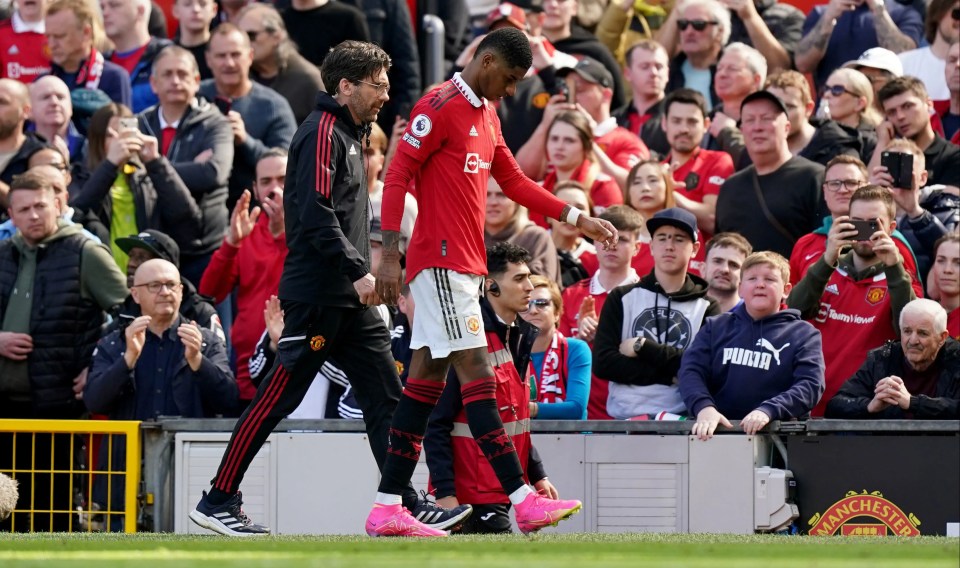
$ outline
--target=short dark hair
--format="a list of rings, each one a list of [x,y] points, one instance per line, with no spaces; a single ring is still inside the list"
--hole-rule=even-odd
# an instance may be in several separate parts
[[[649,38],[645,38],[637,41],[628,48],[625,53],[625,62],[628,68],[632,63],[632,58],[635,51],[641,49],[652,52],[663,51],[669,61],[669,56],[663,46],[655,40]]]
[[[672,104],[688,104],[697,106],[705,119],[708,115],[706,101],[704,96],[698,91],[687,88],[681,88],[672,92],[665,98],[663,109],[664,116],[668,115]]]
[[[11,193],[17,190],[45,190],[54,193],[54,188],[49,178],[36,170],[29,170],[21,174],[14,176],[11,181],[9,191]]]
[[[525,249],[512,243],[504,241],[486,249],[487,265],[487,271],[490,276],[501,275],[505,273],[509,264],[514,264],[529,263],[532,259],[530,253]]]
[[[614,205],[605,209],[599,216],[599,218],[608,221],[620,232],[634,232],[642,229],[644,222],[643,216],[636,210],[626,205]]]
[[[753,251],[752,246],[741,234],[734,232],[724,232],[714,235],[706,244],[705,253],[705,257],[709,255],[710,251],[714,248],[733,248],[741,252],[745,257],[750,256]]]
[[[513,27],[503,27],[487,34],[477,48],[475,57],[479,57],[485,52],[491,52],[501,59],[511,68],[519,68],[528,69],[532,64],[532,54],[529,44],[529,40],[525,33]]]
[[[837,165],[851,165],[857,168],[861,173],[865,180],[869,178],[869,173],[864,163],[857,157],[846,154],[839,154],[834,157],[826,164],[825,173],[833,167]]]
[[[258,164],[262,161],[269,158],[288,158],[288,152],[285,148],[277,147],[273,147],[268,149],[262,154],[258,158],[256,163]]]
[[[884,204],[889,220],[896,220],[896,204],[889,189],[875,184],[869,184],[861,187],[854,192],[850,199],[849,204],[852,210],[853,203],[857,201],[878,201]]]
[[[371,43],[352,40],[346,40],[334,47],[324,58],[321,69],[321,76],[328,93],[332,96],[337,94],[340,82],[343,79],[355,84],[367,79],[383,70],[389,71],[391,64],[391,60],[388,54],[378,46]]]
[[[922,81],[916,77],[906,76],[902,76],[893,79],[883,86],[877,93],[877,97],[881,105],[890,99],[905,93],[910,92],[925,101],[929,98],[927,89]]]

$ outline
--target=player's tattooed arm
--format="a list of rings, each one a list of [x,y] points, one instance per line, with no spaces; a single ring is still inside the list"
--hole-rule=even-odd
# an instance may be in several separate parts
[[[375,289],[382,302],[391,305],[395,305],[398,297],[402,279],[402,270],[400,264],[400,252],[399,248],[400,236],[399,231],[383,231],[383,249],[380,266],[376,278]]]
[[[390,254],[395,254],[398,261],[400,253],[399,251],[400,233],[397,231],[382,231],[383,241],[383,253],[384,257]]]

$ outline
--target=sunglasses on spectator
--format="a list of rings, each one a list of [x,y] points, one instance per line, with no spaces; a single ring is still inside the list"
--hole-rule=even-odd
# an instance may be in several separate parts
[[[850,91],[845,87],[841,85],[826,85],[823,89],[823,94],[829,93],[837,98],[843,94],[850,94],[856,96],[853,92]]]
[[[156,281],[147,283],[134,285],[133,287],[144,287],[152,294],[157,294],[164,288],[165,288],[172,292],[176,292],[180,290],[182,286],[182,282],[161,282]]]
[[[833,180],[826,180],[823,185],[832,192],[839,192],[842,188],[850,191],[854,191],[860,188],[865,183],[855,179],[847,179],[843,180],[835,179]]]
[[[529,301],[528,306],[528,310],[532,310],[535,306],[536,308],[543,309],[551,305],[551,300],[547,299],[535,299]]]
[[[691,20],[681,19],[676,22],[680,31],[685,31],[691,25],[695,31],[704,31],[709,25],[716,25],[720,22],[716,20]]]
[[[951,16],[953,20],[960,20],[960,8],[953,8],[951,12]]]

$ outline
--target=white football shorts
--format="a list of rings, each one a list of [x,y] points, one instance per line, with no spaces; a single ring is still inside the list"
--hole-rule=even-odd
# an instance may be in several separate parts
[[[479,300],[484,278],[478,275],[469,275],[442,268],[427,268],[418,273],[410,283],[410,288],[415,304],[410,348],[414,350],[425,346],[430,348],[431,358],[445,358],[452,352],[487,346]]]

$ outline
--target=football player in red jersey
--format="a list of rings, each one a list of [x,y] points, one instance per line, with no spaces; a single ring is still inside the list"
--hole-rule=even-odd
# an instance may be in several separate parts
[[[382,218],[384,249],[376,284],[377,294],[387,303],[395,303],[401,282],[399,232],[404,196],[411,181],[415,181],[420,212],[407,253],[407,276],[417,309],[411,346],[414,351],[409,377],[391,426],[388,454],[375,504],[367,520],[366,531],[372,536],[445,536],[442,531],[431,530],[402,509],[400,493],[408,483],[417,463],[427,420],[442,391],[450,364],[456,369],[470,430],[515,508],[519,528],[525,534],[556,523],[580,510],[581,502],[560,500],[537,494],[527,483],[509,435],[504,429],[495,400],[496,384],[488,356],[479,302],[481,286],[492,296],[501,293],[496,281],[485,280],[486,262],[483,234],[487,181],[491,173],[507,196],[535,212],[578,226],[584,234],[606,245],[617,241],[617,231],[607,222],[591,218],[553,196],[523,175],[503,139],[493,101],[513,93],[533,61],[526,34],[514,28],[501,28],[487,35],[465,69],[417,102],[386,177]]]

